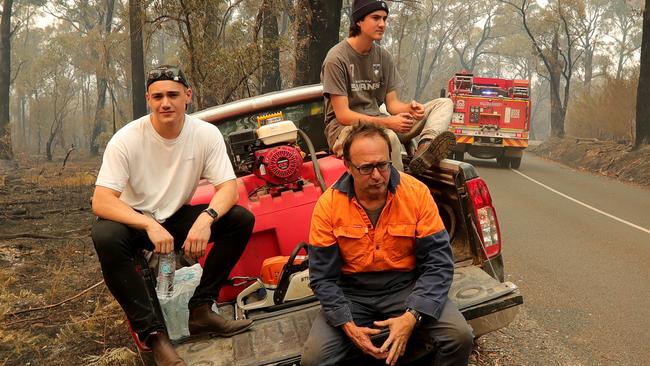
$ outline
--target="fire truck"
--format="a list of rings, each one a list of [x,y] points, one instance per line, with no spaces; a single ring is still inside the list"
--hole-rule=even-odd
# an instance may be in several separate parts
[[[477,77],[469,73],[462,72],[454,75],[449,81],[446,96],[452,99],[454,106],[454,112],[449,129],[456,135],[457,144],[453,153],[453,159],[462,161],[466,152],[475,157],[485,159],[496,158],[499,167],[516,169],[520,167],[523,151],[528,145],[530,125],[531,104],[530,99],[530,84],[528,80]]]

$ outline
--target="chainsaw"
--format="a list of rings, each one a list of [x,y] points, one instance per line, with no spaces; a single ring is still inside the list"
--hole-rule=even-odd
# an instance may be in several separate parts
[[[236,301],[236,314],[244,314],[248,311],[261,309],[270,310],[276,309],[293,301],[313,298],[313,292],[309,286],[308,258],[304,255],[298,255],[302,248],[307,249],[307,244],[302,242],[295,247],[290,256],[277,256],[264,259],[261,270],[261,276],[238,295]]]

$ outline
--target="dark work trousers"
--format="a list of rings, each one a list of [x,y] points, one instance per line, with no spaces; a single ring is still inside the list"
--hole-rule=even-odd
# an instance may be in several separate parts
[[[136,252],[145,249],[153,251],[154,247],[145,230],[137,230],[116,222],[97,218],[92,228],[92,238],[98,255],[106,285],[121,306],[130,322],[131,326],[138,335],[141,341],[145,342],[150,334],[156,331],[165,331],[164,320],[155,316],[154,306],[147,295],[144,279],[136,270],[135,259]],[[214,245],[206,259],[201,279],[188,305],[190,310],[206,303],[211,303],[217,299],[220,289],[242,254],[251,235],[254,224],[254,217],[251,212],[240,206],[235,205],[225,214],[212,224],[210,240]],[[175,251],[180,250],[192,225],[207,205],[188,206],[184,205],[161,225],[173,236]]]
[[[453,302],[447,299],[440,317],[437,321],[428,316],[424,316],[421,322],[413,331],[409,340],[405,354],[398,359],[398,364],[408,364],[446,366],[463,366],[468,364],[473,345],[473,331]],[[310,366],[337,365],[347,358],[361,355],[361,351],[352,343],[341,327],[333,327],[328,324],[322,311],[316,316],[303,350],[301,366]],[[375,328],[373,321],[395,317],[405,314],[405,301],[413,287],[408,287],[396,293],[380,296],[357,296],[348,293],[344,294],[351,304],[351,310],[354,321],[357,326]],[[374,346],[381,347],[381,343]]]

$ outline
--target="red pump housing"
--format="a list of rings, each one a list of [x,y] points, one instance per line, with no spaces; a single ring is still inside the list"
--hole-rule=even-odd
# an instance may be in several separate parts
[[[313,209],[322,192],[316,181],[312,162],[306,162],[300,166],[300,174],[308,183],[304,185],[300,191],[287,190],[274,197],[270,194],[255,195],[256,191],[267,184],[267,181],[254,175],[248,175],[237,179],[240,198],[238,204],[250,210],[256,218],[255,224],[251,238],[241,258],[230,274],[229,279],[236,276],[251,277],[259,277],[264,259],[276,256],[288,256],[300,242],[308,242],[308,236]],[[346,171],[342,160],[329,156],[318,160],[326,186],[330,186]],[[208,203],[214,194],[214,187],[206,182],[202,182],[195,193],[190,204],[194,205]],[[225,286],[220,293],[219,302],[230,301],[234,300],[243,287]],[[286,217],[287,221],[278,220],[278,217]],[[199,261],[203,267],[205,256]],[[209,244],[207,253],[213,247]]]

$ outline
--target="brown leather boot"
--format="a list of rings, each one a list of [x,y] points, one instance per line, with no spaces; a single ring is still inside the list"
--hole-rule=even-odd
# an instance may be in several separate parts
[[[176,352],[168,337],[165,333],[159,332],[150,336],[149,342],[157,366],[188,366]]]
[[[204,304],[192,310],[191,310],[188,323],[189,331],[191,335],[206,334],[225,337],[229,337],[247,330],[252,326],[252,320],[229,320],[222,317],[211,310],[211,304]]]
[[[456,143],[455,135],[449,131],[443,131],[437,135],[434,139],[427,139],[420,141],[417,149],[409,165],[409,172],[414,175],[422,174],[434,165],[437,164],[449,154]]]

